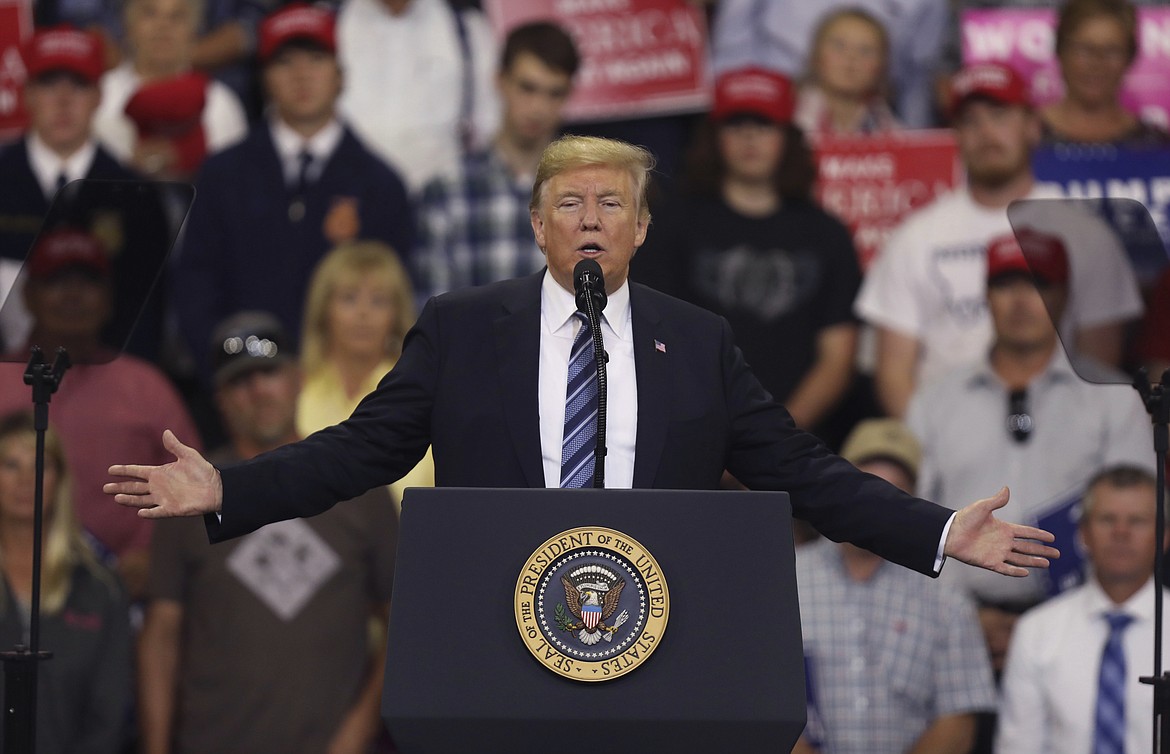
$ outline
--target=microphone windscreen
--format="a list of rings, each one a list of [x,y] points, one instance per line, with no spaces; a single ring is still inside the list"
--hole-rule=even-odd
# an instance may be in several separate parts
[[[588,312],[587,303],[588,299],[592,298],[595,312],[599,312],[604,309],[607,299],[603,274],[599,263],[593,259],[582,259],[574,267],[574,285],[575,297],[578,309],[583,312]]]
[[[595,259],[582,259],[575,265],[574,272],[574,288],[578,293],[581,289],[584,281],[587,274],[591,274],[593,278],[592,282],[596,285],[600,285],[601,289],[604,290],[604,280],[600,265]]]

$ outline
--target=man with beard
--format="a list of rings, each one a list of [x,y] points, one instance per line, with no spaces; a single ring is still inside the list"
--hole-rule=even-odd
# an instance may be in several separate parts
[[[890,238],[868,274],[855,305],[856,313],[877,329],[876,393],[888,414],[902,417],[916,386],[983,355],[992,340],[992,328],[986,305],[986,247],[993,238],[1011,232],[1007,209],[1014,200],[1060,197],[1036,183],[1029,158],[1040,137],[1040,123],[1030,104],[1025,82],[1006,65],[989,63],[964,68],[953,78],[951,111],[960,157],[966,172],[965,184],[908,217]],[[1060,328],[1066,346],[1109,365],[1120,363],[1124,322],[1141,315],[1141,304],[1134,277],[1117,240],[1103,222],[1071,208],[1054,208],[1043,229],[1058,234],[1070,256],[1070,305]]]
[[[521,276],[540,270],[546,262],[532,234],[528,201],[539,158],[561,127],[563,109],[571,92],[572,80],[580,61],[573,39],[560,27],[548,22],[534,22],[514,28],[506,37],[496,84],[503,108],[502,125],[490,147],[464,156],[457,177],[437,177],[424,187],[419,203],[419,247],[415,255],[419,301],[447,291]]]
[[[382,729],[378,715],[384,659],[383,651],[398,523],[386,489],[379,486],[321,516],[271,525],[226,545],[209,546],[201,520],[177,518],[159,524],[154,536],[147,608],[139,646],[139,715],[144,753],[226,752],[366,751]],[[302,379],[289,338],[274,314],[245,310],[218,324],[212,342],[216,401],[228,429],[229,443],[211,456],[225,463],[249,458],[297,440],[295,412]]]

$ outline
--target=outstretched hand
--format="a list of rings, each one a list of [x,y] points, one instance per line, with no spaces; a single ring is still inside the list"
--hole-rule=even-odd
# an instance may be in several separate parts
[[[949,530],[943,553],[969,564],[1014,577],[1028,576],[1028,568],[1047,568],[1050,558],[1059,558],[1059,550],[1044,544],[1054,542],[1054,535],[1040,528],[1006,522],[996,518],[992,513],[1008,504],[1009,490],[1005,486],[995,496],[977,501],[959,510]]]
[[[130,477],[127,481],[111,482],[103,485],[103,492],[114,495],[114,501],[125,506],[139,508],[138,516],[144,518],[159,518],[200,515],[219,511],[222,503],[222,486],[219,472],[195,449],[185,445],[168,428],[163,435],[163,446],[176,457],[176,461],[162,466],[130,465],[114,465],[108,468],[111,476]]]

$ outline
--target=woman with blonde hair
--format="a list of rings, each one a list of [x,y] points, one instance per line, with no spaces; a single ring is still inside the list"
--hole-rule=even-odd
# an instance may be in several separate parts
[[[902,128],[885,101],[888,89],[889,41],[887,30],[877,18],[863,8],[845,7],[828,13],[821,20],[814,35],[805,79],[801,86],[794,121],[810,137],[825,135],[857,135],[879,133]]]
[[[130,632],[127,603],[117,577],[100,563],[85,540],[73,511],[69,477],[62,443],[52,430],[45,437],[44,497],[39,647],[52,652],[52,659],[39,665],[36,740],[43,751],[120,752],[126,741],[126,723],[131,697]],[[32,563],[33,544],[36,434],[31,414],[21,412],[0,416],[0,564],[4,576],[0,589],[0,650],[28,643],[33,582]]]
[[[400,355],[404,337],[414,322],[414,295],[406,269],[393,249],[379,241],[354,241],[335,248],[319,262],[311,278],[306,301],[301,351],[301,362],[305,380],[297,408],[297,430],[303,436],[346,419],[394,365]],[[416,468],[390,487],[397,502],[407,487],[434,485],[433,463],[429,452]]]

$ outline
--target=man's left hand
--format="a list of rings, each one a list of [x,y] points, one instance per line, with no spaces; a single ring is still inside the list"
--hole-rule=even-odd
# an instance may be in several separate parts
[[[1059,558],[1059,550],[1044,544],[1054,542],[1054,535],[1039,528],[999,520],[993,515],[994,511],[1005,506],[1009,498],[1009,491],[1005,486],[995,496],[977,501],[959,510],[950,528],[944,548],[944,554],[970,564],[1013,577],[1026,577],[1030,568],[1047,568],[1050,558]]]

